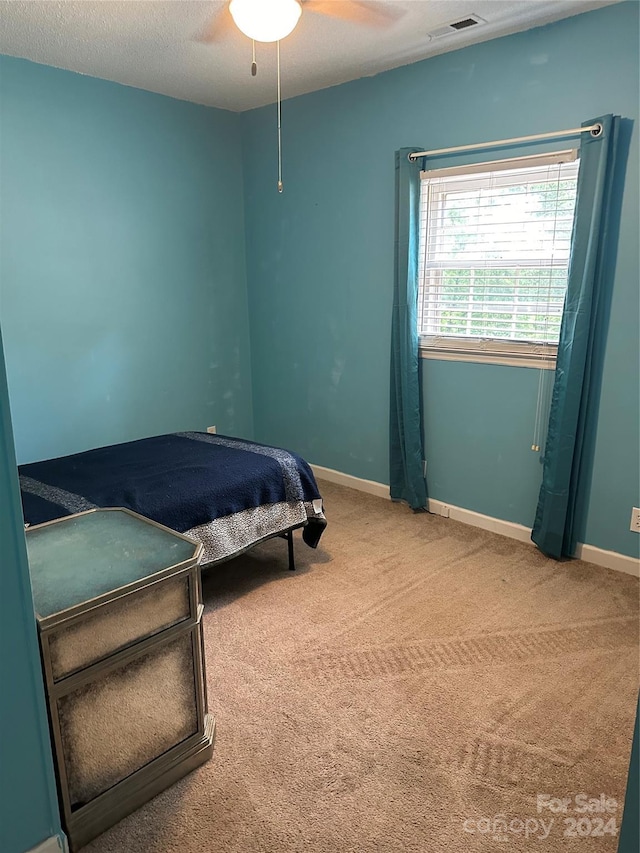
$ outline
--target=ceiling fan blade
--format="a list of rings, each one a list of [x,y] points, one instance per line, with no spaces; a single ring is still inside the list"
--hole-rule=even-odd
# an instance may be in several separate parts
[[[233,19],[229,10],[229,4],[226,2],[224,8],[212,16],[199,32],[194,36],[194,40],[207,44],[217,42],[223,40],[235,27]]]
[[[349,22],[368,26],[381,27],[389,26],[404,14],[404,9],[392,9],[389,3],[363,2],[356,0],[304,0],[303,5],[304,10],[340,19]]]

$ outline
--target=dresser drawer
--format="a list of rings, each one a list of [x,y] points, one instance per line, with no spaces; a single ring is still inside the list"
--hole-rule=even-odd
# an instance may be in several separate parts
[[[180,633],[168,642],[160,642],[133,659],[129,658],[122,665],[97,672],[95,678],[56,698],[54,705],[59,727],[60,760],[67,780],[69,805],[72,812],[85,805],[179,743],[198,731],[199,721],[197,691],[199,624]]]
[[[172,577],[152,584],[142,589],[96,607],[68,621],[42,632],[43,651],[48,658],[52,678],[55,682],[112,654],[184,620],[194,620],[197,616],[197,608],[200,600],[197,570],[185,576]]]

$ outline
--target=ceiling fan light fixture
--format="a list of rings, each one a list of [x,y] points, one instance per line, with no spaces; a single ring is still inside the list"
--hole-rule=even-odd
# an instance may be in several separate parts
[[[253,40],[263,42],[272,42],[281,40],[291,33],[297,24],[301,14],[302,10],[299,0],[231,0],[229,9],[236,25],[243,33]]]

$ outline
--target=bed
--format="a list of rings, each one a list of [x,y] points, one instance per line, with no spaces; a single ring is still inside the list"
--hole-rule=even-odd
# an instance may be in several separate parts
[[[200,432],[182,432],[137,440],[49,460],[18,466],[25,524],[32,525],[98,507],[125,507],[201,542],[204,547],[203,566],[227,560],[268,538],[282,536],[288,540],[289,568],[295,568],[292,531],[301,527],[303,541],[312,548],[317,547],[326,524],[321,497],[310,466],[296,453],[231,437]]]

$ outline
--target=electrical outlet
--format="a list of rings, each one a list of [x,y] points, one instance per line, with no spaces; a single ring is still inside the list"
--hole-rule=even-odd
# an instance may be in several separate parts
[[[631,517],[630,530],[634,532],[640,533],[640,508],[636,507],[633,507]]]
[[[216,434],[217,432],[217,427],[214,425],[212,426],[207,427],[207,433],[212,434]]]
[[[426,479],[427,473],[427,462],[426,460],[422,460],[423,474],[423,478]]]

